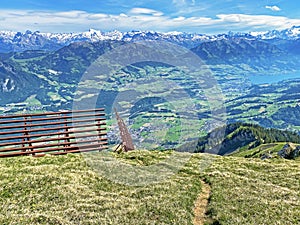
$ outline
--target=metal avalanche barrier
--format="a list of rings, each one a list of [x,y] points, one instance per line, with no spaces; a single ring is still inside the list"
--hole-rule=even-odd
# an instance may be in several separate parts
[[[74,153],[94,151],[100,151],[108,148],[108,143],[106,135],[106,122],[105,113],[103,108],[96,109],[80,110],[54,112],[50,112],[31,114],[21,114],[0,116],[0,157],[9,157],[29,155],[36,156],[43,156],[46,154],[58,155],[70,153]]]

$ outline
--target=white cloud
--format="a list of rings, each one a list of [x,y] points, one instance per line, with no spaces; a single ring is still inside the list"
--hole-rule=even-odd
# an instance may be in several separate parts
[[[290,19],[286,17],[281,16],[259,15],[234,14],[221,14],[216,16],[222,21],[230,23],[232,26],[245,27],[252,27],[253,29],[257,28],[274,29],[281,29],[290,28],[290,27],[295,25],[300,24],[300,19]]]
[[[129,13],[132,14],[142,14],[149,15],[158,16],[162,16],[163,14],[162,12],[151,9],[145,8],[134,8],[130,10]]]
[[[92,14],[88,15],[87,19],[94,20],[98,20],[110,17],[106,14],[102,14],[98,13],[96,14]]]
[[[265,6],[266,9],[269,9],[273,11],[280,11],[281,10],[278,6],[274,5],[275,6]]]
[[[0,24],[0,30],[14,30],[12,31],[38,30],[42,32],[81,32],[92,28],[105,31],[118,30],[124,31],[133,30],[150,30],[167,32],[168,31],[182,31],[202,33],[221,33],[230,31],[261,31],[273,29],[283,29],[300,24],[300,19],[292,19],[282,16],[260,15],[232,14],[220,14],[213,18],[209,17],[182,17],[184,16],[174,17],[167,16],[160,12],[155,10],[144,8],[133,8],[127,13],[115,14],[90,13],[83,11],[49,12],[50,11],[34,11],[26,10],[20,11],[4,10],[0,10],[0,15],[3,20]]]
[[[175,18],[172,20],[177,21],[184,21],[186,18],[182,16]]]
[[[84,15],[87,13],[83,11],[67,11],[65,12],[59,12],[55,13],[56,18],[57,17],[68,18],[74,19],[75,18],[81,17],[79,16]]]

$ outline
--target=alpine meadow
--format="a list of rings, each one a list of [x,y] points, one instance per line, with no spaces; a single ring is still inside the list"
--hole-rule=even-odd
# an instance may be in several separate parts
[[[299,5],[291,0],[267,1],[250,1],[227,0],[218,2],[189,0],[127,2],[123,0],[81,0],[63,1],[25,0],[21,2],[13,0],[0,5],[0,205],[0,224],[34,224],[87,224],[138,225],[142,224],[199,225],[300,225],[300,22]]]

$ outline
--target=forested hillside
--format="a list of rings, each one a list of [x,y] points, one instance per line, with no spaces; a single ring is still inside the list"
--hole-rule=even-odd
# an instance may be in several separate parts
[[[262,144],[280,142],[287,142],[300,143],[300,137],[297,133],[289,131],[285,131],[271,128],[264,128],[258,125],[243,123],[232,123],[234,124],[229,124],[224,127],[218,128],[214,130],[205,136],[199,139],[196,147],[195,152],[202,152],[215,153],[221,155],[229,154],[237,150],[242,148],[246,150],[257,147]]]

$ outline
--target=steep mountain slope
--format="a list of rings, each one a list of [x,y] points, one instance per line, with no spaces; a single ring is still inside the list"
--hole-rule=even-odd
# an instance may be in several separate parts
[[[0,52],[15,52],[29,50],[36,50],[40,49],[47,50],[52,50],[61,48],[65,44],[62,44],[54,40],[50,39],[45,35],[41,35],[39,34],[41,33],[37,32],[26,31],[25,33],[17,32],[0,32]]]
[[[20,102],[24,102],[29,95],[37,94],[37,91],[41,88],[43,88],[43,81],[38,78],[32,74],[25,73],[20,67],[19,65],[9,64],[5,62],[0,62],[0,100],[1,104],[4,104],[13,102],[17,103]]]
[[[0,56],[3,60],[1,66],[2,92],[7,94],[1,95],[0,104],[3,106],[8,103],[16,103],[23,102],[32,95],[36,95],[36,98],[42,105],[47,106],[47,110],[60,110],[63,103],[65,108],[70,106],[77,85],[82,75],[89,65],[102,54],[112,48],[116,44],[121,44],[110,41],[103,41],[94,43],[86,42],[81,42],[73,43],[58,50],[51,52],[39,50],[29,50],[21,52],[2,54]]]
[[[280,42],[276,43],[277,46],[282,49],[294,54],[300,55],[300,37],[299,39],[287,41],[284,41],[284,40]]]
[[[92,43],[88,42],[81,42],[73,43],[58,50],[48,54],[42,59],[38,61],[35,61],[36,67],[36,72],[41,72],[50,79],[56,78],[58,80],[56,81],[77,84],[83,73],[92,62],[105,52],[110,50],[116,45],[122,44],[120,42],[110,41],[101,41]],[[57,76],[49,76],[49,69],[57,72]]]
[[[223,60],[223,63],[227,61],[231,62],[235,59],[241,59],[257,57],[258,58],[262,56],[262,54],[269,55],[274,54],[278,55],[282,55],[284,52],[279,49],[275,46],[261,41],[255,40],[250,40],[243,38],[233,38],[229,39],[225,39],[208,42],[206,42],[191,50],[193,51],[204,59],[206,60],[211,59],[218,59]]]
[[[276,142],[274,143],[262,144],[254,148],[249,149],[245,149],[238,151],[237,151],[230,155],[235,156],[249,158],[272,159],[270,158],[282,158],[292,160],[296,159],[300,157],[300,145],[289,142]]]
[[[263,70],[271,70],[284,69],[288,70],[292,68],[298,68],[298,57],[295,56],[286,51],[279,49],[276,45],[268,43],[263,41],[257,40],[251,40],[244,38],[232,38],[230,39],[225,39],[208,42],[203,43],[196,47],[191,50],[201,58],[209,64],[225,64],[234,65],[239,67],[248,66],[253,69],[258,71]],[[289,61],[285,61],[288,57]]]
[[[300,143],[300,136],[293,132],[274,129],[269,129],[261,127],[257,125],[248,124],[240,123],[235,123],[214,130],[205,136],[199,139],[196,148],[196,152],[204,152],[213,153],[221,155],[229,154],[237,150],[241,149],[246,150],[257,147],[262,144],[278,142],[287,142]]]

